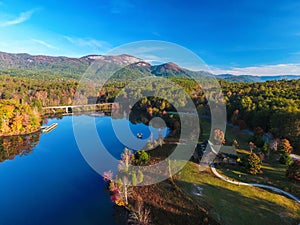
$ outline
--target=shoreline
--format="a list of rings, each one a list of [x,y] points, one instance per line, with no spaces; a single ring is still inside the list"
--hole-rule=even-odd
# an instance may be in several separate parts
[[[4,137],[2,138],[9,137],[20,136],[24,136],[32,134],[37,133],[42,130],[42,127],[38,128],[37,130],[30,132],[22,133],[18,134],[14,134],[4,135],[0,134],[0,138]]]

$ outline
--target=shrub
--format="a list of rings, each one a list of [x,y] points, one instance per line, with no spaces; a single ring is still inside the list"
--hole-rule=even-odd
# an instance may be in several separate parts
[[[150,158],[148,153],[146,151],[142,150],[141,151],[137,151],[134,155],[134,161],[135,165],[140,166],[144,165],[148,163],[149,159]]]
[[[137,179],[136,173],[132,173],[131,177],[132,181],[132,185],[135,186],[136,186],[138,182]]]
[[[291,166],[289,165],[293,164],[293,160],[289,153],[285,152],[283,152],[279,160],[279,162],[288,166]]]
[[[287,170],[286,175],[288,178],[293,179],[300,181],[300,160],[296,160],[298,161],[295,161],[289,166]]]
[[[284,139],[280,140],[278,147],[278,150],[282,152],[286,152],[290,154],[292,152],[293,148],[290,144],[289,140],[285,139]]]
[[[248,158],[246,168],[249,173],[254,175],[260,172],[261,170],[261,161],[260,157],[256,154],[255,153],[251,153]]]

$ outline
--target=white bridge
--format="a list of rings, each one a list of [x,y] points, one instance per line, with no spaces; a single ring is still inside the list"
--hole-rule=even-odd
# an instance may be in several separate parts
[[[98,103],[100,104],[95,104],[77,105],[57,106],[55,106],[43,107],[43,110],[48,111],[48,110],[54,113],[55,113],[58,111],[64,110],[66,112],[64,113],[69,113],[87,111],[99,111],[103,110],[110,111],[114,108],[116,108],[118,107],[118,103]]]

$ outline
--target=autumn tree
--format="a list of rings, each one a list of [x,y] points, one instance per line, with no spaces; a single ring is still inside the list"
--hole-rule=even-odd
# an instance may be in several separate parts
[[[237,108],[233,113],[230,120],[233,125],[238,125],[239,123],[239,111]]]
[[[285,152],[289,154],[293,151],[293,148],[290,143],[289,140],[285,139],[281,139],[283,140],[280,140],[278,147],[278,150],[282,152]]]
[[[118,168],[119,171],[117,175],[113,178],[111,171],[108,171],[104,173],[104,180],[108,182],[109,182],[109,189],[111,193],[111,200],[120,206],[124,206],[128,205],[128,199],[130,195],[132,192],[132,186],[135,186],[142,182],[143,182],[144,176],[141,170],[135,171],[132,167],[135,161],[134,155],[131,150],[127,149],[126,147],[121,155],[121,159]]]
[[[213,132],[213,141],[215,145],[218,145],[225,144],[225,136],[223,131],[219,129],[215,129]]]
[[[251,153],[248,157],[246,165],[246,168],[249,173],[254,175],[260,172],[261,170],[261,161],[260,157],[256,154],[255,153]]]
[[[300,112],[299,110],[294,112],[289,112],[285,110],[285,111],[273,114],[270,121],[271,129],[272,133],[276,136],[275,137],[281,138],[283,137],[289,140],[292,146],[294,146],[295,150],[300,150]]]
[[[286,174],[288,178],[293,179],[300,181],[300,160],[296,160],[295,162],[288,167]]]
[[[22,104],[15,100],[0,100],[0,136],[14,135],[30,133],[39,130],[41,123],[41,119],[39,111],[35,108],[30,106],[26,103]]]

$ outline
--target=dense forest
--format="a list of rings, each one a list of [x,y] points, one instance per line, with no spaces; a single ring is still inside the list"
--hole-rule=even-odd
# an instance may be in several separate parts
[[[285,80],[279,81],[269,81],[262,83],[232,83],[220,81],[227,104],[227,108],[228,120],[242,129],[249,128],[253,130],[258,127],[262,128],[264,132],[271,132],[276,137],[289,139],[296,150],[300,150],[300,80],[293,80],[289,81]]]
[[[96,82],[80,82],[72,78],[61,78],[44,75],[27,76],[28,71],[19,71],[20,77],[15,70],[12,75],[7,71],[2,71],[0,78],[1,119],[1,132],[8,134],[16,134],[21,133],[25,130],[29,131],[34,130],[39,117],[28,119],[25,114],[35,115],[32,110],[41,112],[42,107],[60,105],[83,104],[101,102],[111,102],[120,100],[129,103],[131,99],[141,99],[138,103],[134,105],[135,109],[143,110],[151,116],[159,116],[164,111],[171,111],[178,107],[183,107],[187,102],[187,98],[191,98],[197,108],[199,113],[209,115],[210,113],[206,96],[199,84],[192,79],[171,76],[167,78],[174,86],[154,83],[147,85],[142,81],[138,81],[130,86],[128,80],[122,79],[109,81],[100,89]],[[272,81],[252,83],[237,83],[219,80],[223,93],[227,108],[227,113],[228,121],[242,129],[248,129],[252,130],[259,127],[265,132],[270,132],[276,137],[289,139],[295,150],[300,150],[300,80],[290,80]],[[168,96],[167,101],[156,97],[143,98],[144,94],[155,96]],[[17,122],[22,116],[21,125],[16,126]],[[34,122],[33,126],[26,125],[28,121]],[[181,86],[188,95],[179,91]],[[12,110],[11,115],[6,109]],[[127,74],[132,70],[126,70]],[[6,100],[14,100],[14,104],[13,102]],[[205,82],[204,78],[201,82]],[[156,92],[160,89],[160,93]]]
[[[15,135],[35,132],[40,129],[41,121],[40,113],[36,107],[32,107],[26,103],[21,104],[16,100],[0,100],[0,136],[7,135]]]

